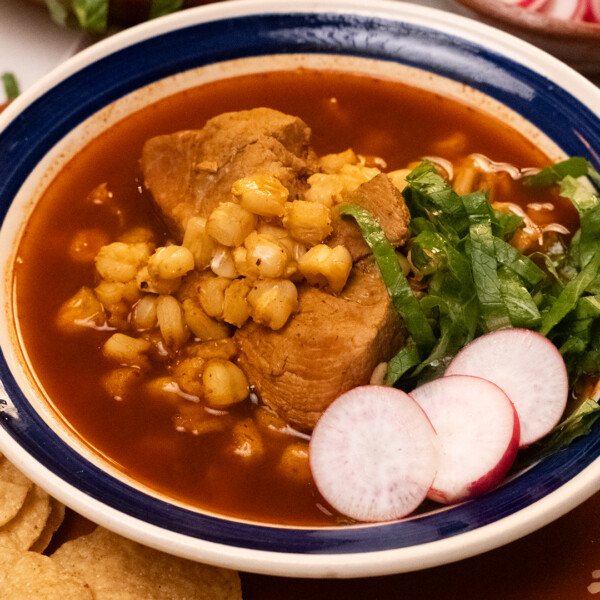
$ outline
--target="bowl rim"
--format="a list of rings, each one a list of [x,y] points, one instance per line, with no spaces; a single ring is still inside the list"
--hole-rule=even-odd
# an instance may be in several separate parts
[[[370,551],[333,553],[325,549],[314,553],[264,551],[195,538],[159,527],[106,505],[75,486],[67,484],[36,457],[24,451],[16,440],[0,426],[0,450],[34,481],[38,481],[49,492],[83,515],[104,526],[147,545],[189,558],[251,572],[302,577],[355,577],[387,574],[420,569],[458,560],[496,547],[529,533],[570,510],[593,494],[600,486],[600,458],[593,461],[564,485],[517,512],[476,529],[416,546]],[[598,118],[600,91],[580,75],[540,50],[509,35],[471,20],[437,10],[400,2],[377,0],[366,6],[354,0],[331,0],[323,2],[299,2],[291,15],[313,14],[357,15],[365,19],[381,19],[405,23],[437,31],[506,57],[517,65],[549,79],[557,68],[572,94]],[[157,35],[205,23],[253,15],[289,13],[289,5],[283,0],[236,0],[191,9],[126,30],[89,48],[60,66],[29,90],[0,116],[0,139],[4,128],[17,120],[24,110],[47,92],[87,65]],[[10,381],[10,373],[0,365],[0,376],[6,382]],[[7,413],[0,410],[0,420],[6,421]]]

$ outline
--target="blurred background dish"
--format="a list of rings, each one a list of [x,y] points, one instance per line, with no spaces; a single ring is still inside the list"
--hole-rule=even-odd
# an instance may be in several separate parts
[[[528,41],[554,55],[582,73],[592,77],[600,75],[600,8],[596,0],[549,0],[539,2],[507,0],[456,0],[455,4],[465,16],[476,18]]]

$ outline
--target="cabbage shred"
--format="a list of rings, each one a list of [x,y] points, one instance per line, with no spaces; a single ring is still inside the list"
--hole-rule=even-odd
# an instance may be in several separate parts
[[[378,263],[393,304],[405,321],[410,337],[408,344],[388,364],[384,383],[408,389],[441,375],[458,350],[478,336],[498,329],[521,327],[537,331],[552,341],[564,357],[572,388],[585,378],[597,379],[600,374],[600,196],[595,186],[600,186],[600,175],[587,160],[576,156],[523,179],[523,184],[529,186],[559,186],[561,195],[571,201],[579,213],[580,227],[560,254],[537,252],[527,257],[510,245],[509,240],[524,223],[518,215],[494,210],[483,191],[460,195],[440,176],[432,162],[424,161],[409,174],[403,195],[411,214],[411,240],[408,247],[412,264],[427,283],[425,292],[415,293],[393,258],[394,250],[374,218],[363,208],[351,205],[342,206],[339,212],[352,216],[357,222]],[[583,397],[579,408],[556,428],[544,446],[558,447],[585,433],[600,414],[597,402]]]

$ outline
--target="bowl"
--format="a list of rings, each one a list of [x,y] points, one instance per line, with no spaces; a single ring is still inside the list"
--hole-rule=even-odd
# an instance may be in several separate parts
[[[122,118],[178,91],[204,83],[241,74],[302,68],[328,69],[402,81],[456,99],[509,123],[554,160],[569,155],[584,155],[598,167],[600,143],[600,91],[576,72],[540,50],[505,33],[462,17],[399,2],[376,1],[368,5],[346,0],[296,3],[293,8],[282,0],[245,0],[208,5],[145,23],[108,38],[73,57],[16,100],[0,117],[0,197],[3,222],[0,237],[3,319],[0,326],[2,392],[0,396],[0,450],[29,477],[80,514],[127,537],[180,556],[250,572],[301,577],[359,577],[405,572],[459,560],[510,542],[558,518],[600,489],[600,422],[570,446],[517,474],[492,492],[471,501],[386,523],[320,527],[281,526],[239,519],[196,509],[157,491],[122,472],[114,462],[91,449],[62,418],[42,394],[22,352],[12,304],[12,278],[19,239],[37,200],[56,174],[86,144]]]
[[[582,73],[592,76],[600,75],[600,23],[577,20],[569,20],[556,17],[522,7],[515,3],[502,0],[455,0],[459,8],[468,9],[461,12],[468,16],[477,16],[485,22],[526,40],[552,54]]]

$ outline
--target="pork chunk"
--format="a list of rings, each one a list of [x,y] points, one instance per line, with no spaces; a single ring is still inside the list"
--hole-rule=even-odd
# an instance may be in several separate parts
[[[191,216],[208,216],[217,205],[224,201],[234,201],[230,188],[236,180],[259,173],[272,174],[290,191],[290,200],[301,198],[307,186],[306,180],[317,168],[317,159],[310,145],[310,129],[301,119],[267,108],[257,108],[252,110],[224,113],[209,120],[201,130],[190,130],[154,137],[146,142],[143,149],[141,164],[145,187],[149,190],[172,233],[181,240],[187,222]]]
[[[362,184],[346,196],[344,203],[360,205],[365,208],[376,218],[390,242],[395,246],[400,246],[405,242],[409,234],[410,213],[400,192],[385,174],[381,174]],[[343,217],[333,210],[332,225],[333,230],[326,242],[329,246],[346,245],[355,262],[371,253],[355,221],[348,217]]]
[[[347,286],[340,295],[334,296],[312,286],[299,286],[299,310],[282,330],[273,331],[252,321],[237,331],[235,337],[239,350],[239,363],[264,402],[294,426],[310,432],[322,413],[332,401],[347,390],[367,383],[376,365],[391,358],[405,342],[405,334],[398,317],[390,303],[388,295],[377,268],[370,258],[355,265]]]

